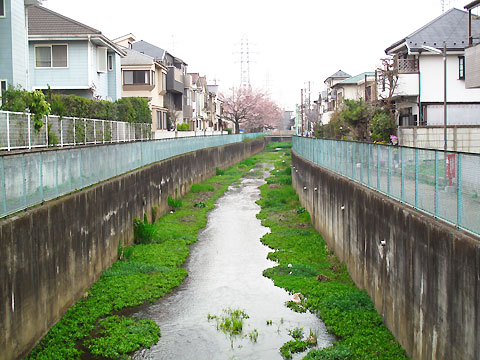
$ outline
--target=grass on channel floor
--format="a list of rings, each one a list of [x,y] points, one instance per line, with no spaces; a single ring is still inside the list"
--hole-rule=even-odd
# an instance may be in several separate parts
[[[305,358],[309,360],[374,359],[394,360],[407,359],[403,350],[383,323],[367,293],[355,286],[348,273],[346,267],[337,260],[322,238],[311,225],[309,213],[300,205],[297,194],[291,185],[291,151],[288,145],[274,143],[268,149],[282,148],[276,151],[275,168],[267,180],[267,184],[261,186],[261,198],[258,202],[262,211],[257,215],[264,225],[272,230],[260,240],[274,250],[267,256],[272,260],[278,262],[277,266],[264,271],[264,275],[272,279],[276,285],[285,289],[291,293],[302,293],[305,297],[305,307],[322,318],[329,332],[337,338],[336,342],[328,348],[311,350]],[[292,356],[285,350],[284,358]]]
[[[182,267],[189,254],[189,245],[196,241],[198,231],[206,226],[207,212],[214,208],[214,202],[227,190],[229,185],[237,181],[255,166],[259,156],[253,156],[228,169],[217,171],[217,175],[200,184],[194,185],[191,192],[182,199],[171,199],[175,211],[162,216],[153,225],[146,220],[136,220],[136,241],[140,243],[119,251],[122,258],[114,263],[87,292],[88,296],[80,300],[70,308],[58,323],[54,325],[29,355],[28,359],[78,359],[83,358],[106,359],[126,359],[135,351],[141,348],[148,348],[157,342],[160,335],[160,329],[154,321],[127,316],[119,315],[120,310],[136,306],[159,299],[181,283],[187,275],[187,271]]]

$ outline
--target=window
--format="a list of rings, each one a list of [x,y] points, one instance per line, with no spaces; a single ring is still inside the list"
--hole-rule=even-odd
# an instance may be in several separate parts
[[[163,114],[163,129],[169,130],[167,128],[167,114],[165,111]]]
[[[1,102],[0,104],[3,105],[6,101],[6,99],[4,99],[4,94],[7,89],[7,81],[5,80],[0,80],[0,94]]]
[[[125,70],[127,71],[123,71],[123,84],[126,85],[150,85],[150,71],[140,70]]]
[[[5,0],[0,0],[0,17],[5,17],[6,13],[5,15]]]
[[[167,78],[167,74],[162,72],[162,90],[166,90]]]
[[[150,84],[155,85],[155,71],[151,71],[151,79],[152,83]]]
[[[458,57],[459,61],[459,79],[465,80],[465,58],[464,56],[460,56]]]
[[[97,47],[97,72],[106,72],[107,70],[107,48],[103,47]]]
[[[162,115],[161,111],[158,111],[156,112],[157,116],[157,129],[162,129]]]
[[[113,71],[113,56],[114,55],[110,54],[109,53],[107,61],[108,63],[108,71]]]
[[[38,68],[64,68],[68,67],[68,45],[42,45],[35,47],[35,66]]]

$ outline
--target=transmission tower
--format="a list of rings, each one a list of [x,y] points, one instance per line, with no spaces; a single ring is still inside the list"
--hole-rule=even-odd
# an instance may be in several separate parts
[[[442,13],[443,13],[450,8],[450,0],[440,0],[441,2],[442,9]]]
[[[251,88],[250,77],[250,53],[248,37],[245,35],[243,35],[240,44],[240,86],[243,88]]]

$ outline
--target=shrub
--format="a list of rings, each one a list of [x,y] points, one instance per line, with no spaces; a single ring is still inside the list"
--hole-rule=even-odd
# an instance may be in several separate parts
[[[180,124],[177,124],[177,130],[180,131],[187,131],[189,130],[189,126],[188,123],[184,123]]]
[[[177,199],[171,198],[169,195],[168,200],[168,204],[172,209],[176,209],[181,207],[182,205],[182,201],[181,199]]]

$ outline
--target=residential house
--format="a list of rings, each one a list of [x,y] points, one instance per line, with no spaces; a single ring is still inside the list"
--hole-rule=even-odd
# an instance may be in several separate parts
[[[472,2],[465,6],[465,8],[468,12],[467,22],[468,26],[468,45],[465,51],[465,83],[467,88],[480,88],[480,38],[473,27],[472,26],[472,21],[475,15],[471,12],[476,8],[480,8],[480,0],[477,0]]]
[[[121,73],[120,60],[126,53],[97,30],[46,8],[36,5],[28,8],[28,39],[29,79],[27,88],[44,90],[50,88],[55,92],[113,101],[121,97]]]
[[[344,101],[344,99],[354,100],[358,100],[362,99],[368,102],[376,100],[376,89],[377,91],[376,83],[375,72],[365,72],[360,74],[340,81],[334,84],[331,88],[336,94],[335,107],[338,108]]]
[[[191,81],[185,76],[187,73],[187,64],[182,60],[172,55],[163,49],[142,40],[131,43],[131,48],[139,52],[150,56],[168,68],[167,77],[167,91],[164,97],[164,102],[170,117],[175,117],[171,121],[178,124],[186,121],[191,122],[192,118],[192,114],[191,109],[187,108],[184,115],[184,105],[191,105],[191,90],[190,85]],[[183,97],[187,98],[190,93],[190,102]],[[185,81],[187,81],[187,87],[185,87]]]
[[[223,131],[224,125],[222,121],[223,106],[223,102],[221,100],[219,96],[219,85],[215,84],[210,84],[212,85],[207,85],[209,93],[209,99],[208,103],[207,114],[209,118],[208,124],[209,126],[209,130],[216,131]]]
[[[152,112],[152,128],[153,138],[158,138],[160,134],[156,133],[167,130],[167,110],[164,106],[164,96],[166,93],[167,68],[153,57],[141,53],[135,50],[131,49],[131,44],[135,41],[135,37],[131,34],[129,34],[113,40],[116,44],[122,47],[126,54],[121,60],[122,97],[141,97],[149,100],[149,106]]]
[[[14,86],[20,86],[23,88],[28,88],[28,50],[27,45],[28,30],[26,18],[28,14],[27,7],[38,4],[36,0],[0,0],[0,74],[0,97],[9,85]]]
[[[340,70],[326,78],[324,82],[327,88],[326,93],[321,99],[321,104],[318,106],[323,109],[320,115],[320,121],[324,124],[329,123],[330,119],[334,112],[337,108],[337,95],[336,90],[334,87],[336,84],[352,76],[341,70]]]
[[[455,8],[448,11],[414,32],[389,46],[385,51],[392,59],[392,71],[398,74],[398,81],[393,93],[392,99],[396,106],[399,126],[418,125],[443,125],[444,119],[444,64],[442,52],[445,43],[446,53],[446,63],[447,119],[448,125],[465,125],[480,124],[480,89],[466,87],[466,77],[465,50],[468,45],[468,27],[469,17],[467,12]],[[388,82],[381,79],[379,93],[381,97],[386,97],[388,90]],[[480,33],[480,20],[472,17],[471,22],[472,33]]]
[[[194,130],[206,131],[207,127],[208,119],[207,109],[208,105],[208,89],[206,77],[202,76],[198,73],[192,73],[188,75],[190,75],[192,79],[192,89],[193,93],[192,100],[192,110],[194,122]]]

